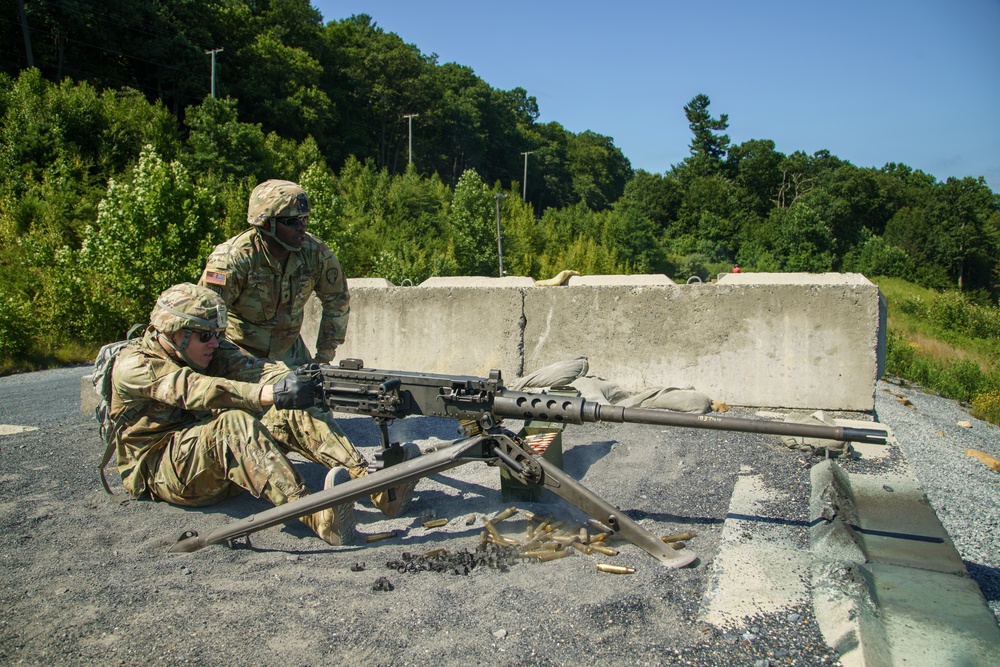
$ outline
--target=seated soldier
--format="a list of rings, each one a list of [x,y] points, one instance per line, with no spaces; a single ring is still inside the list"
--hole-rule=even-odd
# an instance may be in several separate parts
[[[276,506],[308,496],[309,492],[300,473],[285,456],[292,451],[329,469],[327,485],[368,474],[368,464],[328,413],[313,407],[313,387],[297,378],[284,363],[251,357],[221,337],[227,325],[227,309],[220,296],[207,288],[185,283],[166,289],[157,300],[144,336],[121,351],[113,368],[111,414],[120,427],[116,442],[118,467],[125,489],[136,499],[146,494],[157,499],[185,506],[206,506],[247,490],[256,497],[264,496]],[[353,502],[300,517],[322,540],[333,545],[349,543],[353,536]],[[373,503],[386,514],[395,515],[404,497],[390,503],[386,491],[372,495]]]

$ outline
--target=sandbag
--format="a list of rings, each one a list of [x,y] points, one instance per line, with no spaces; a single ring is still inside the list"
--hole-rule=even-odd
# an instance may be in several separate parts
[[[660,389],[648,390],[620,401],[616,404],[625,407],[635,407],[655,409],[659,409],[698,414],[705,414],[711,410],[712,402],[708,396],[691,388],[681,388],[669,387]]]
[[[839,458],[849,456],[852,450],[849,442],[815,438],[810,438],[795,436],[782,436],[781,440],[783,444],[791,449],[807,452],[815,456],[820,456],[828,458]],[[784,421],[794,423],[814,425],[837,426],[836,421],[820,410],[810,414],[793,412],[787,415]]]
[[[569,385],[577,389],[586,400],[603,404],[613,404],[627,397],[628,393],[614,383],[599,377],[586,375],[578,378]]]
[[[589,368],[588,358],[584,357],[578,357],[571,360],[560,362],[546,366],[516,380],[510,384],[509,388],[518,391],[525,391],[541,389],[556,386],[562,386],[569,385],[578,378],[586,374]]]

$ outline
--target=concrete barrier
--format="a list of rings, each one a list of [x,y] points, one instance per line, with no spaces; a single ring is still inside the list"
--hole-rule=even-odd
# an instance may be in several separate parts
[[[381,279],[350,280],[352,309],[347,341],[338,352],[338,358],[356,357],[377,368],[482,375],[497,367],[508,381],[545,365],[579,356],[589,358],[590,372],[634,392],[663,387],[691,387],[734,406],[873,411],[875,385],[884,368],[885,303],[877,287],[860,274],[740,274],[725,274],[715,283],[676,285],[665,276],[572,276],[564,286],[537,287],[530,278],[449,277],[431,279],[415,287],[397,287]],[[314,297],[308,304],[303,332],[308,346],[313,350],[320,307]]]

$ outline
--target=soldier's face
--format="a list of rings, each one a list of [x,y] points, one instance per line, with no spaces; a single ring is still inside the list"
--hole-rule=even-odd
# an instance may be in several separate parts
[[[197,331],[192,331],[188,343],[186,351],[187,355],[199,370],[203,370],[207,368],[210,363],[219,344],[217,332],[213,333]],[[172,336],[174,343],[179,346],[183,343],[185,331],[177,331]]]
[[[308,214],[296,217],[280,217],[275,219],[275,234],[282,242],[293,248],[299,249],[304,245],[306,229],[308,222]]]

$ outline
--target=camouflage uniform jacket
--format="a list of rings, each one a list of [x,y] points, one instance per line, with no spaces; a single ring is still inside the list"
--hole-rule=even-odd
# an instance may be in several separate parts
[[[211,417],[214,411],[229,409],[261,410],[260,393],[262,384],[272,384],[291,372],[286,365],[248,356],[233,344],[221,340],[208,368],[200,372],[178,362],[160,346],[150,328],[140,341],[123,349],[116,360],[112,376],[111,415],[116,418],[128,410],[130,415],[117,442],[117,461],[125,489],[136,498],[145,492],[162,450],[174,434]]]
[[[221,295],[229,310],[228,338],[254,356],[279,359],[294,345],[299,335],[307,299],[314,290],[322,305],[322,314],[316,344],[315,362],[326,362],[334,357],[336,347],[344,342],[349,316],[349,295],[343,270],[338,260],[324,243],[307,233],[305,242],[300,251],[289,253],[286,267],[270,253],[259,230],[252,228],[217,246],[208,259],[198,284],[211,288]]]

